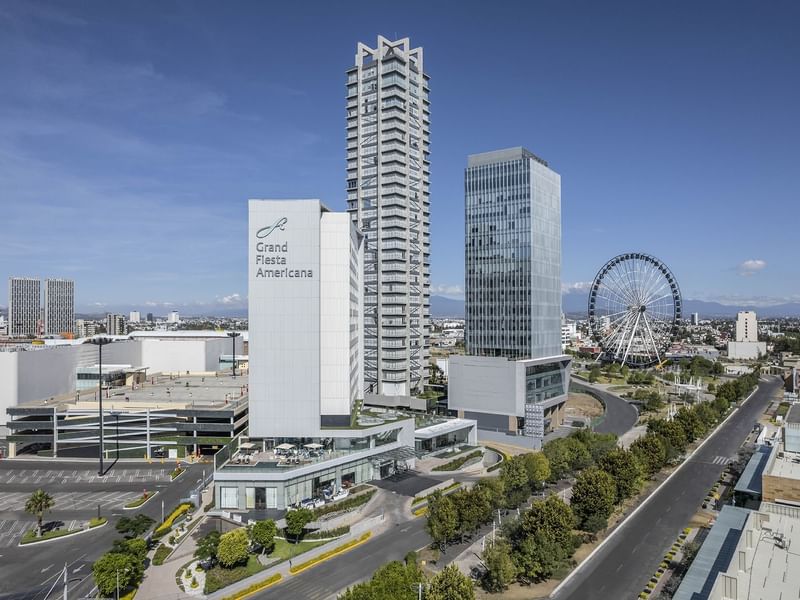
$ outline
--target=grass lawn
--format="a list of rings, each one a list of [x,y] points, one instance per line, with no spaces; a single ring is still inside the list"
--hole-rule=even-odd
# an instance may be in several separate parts
[[[143,495],[126,504],[125,507],[129,509],[136,508],[140,506],[158,492],[148,492],[146,496]]]
[[[299,555],[325,543],[320,541],[311,541],[301,542],[298,544],[294,544],[282,539],[275,539],[275,548],[272,553],[268,555],[268,559],[287,560]]]
[[[218,565],[206,572],[206,579],[204,593],[208,594],[223,588],[255,574],[265,569],[258,560],[257,556],[250,554],[246,565],[236,567],[228,569]]]
[[[63,529],[50,531],[43,533],[41,537],[36,538],[36,526],[26,532],[21,539],[21,543],[24,544],[46,540],[65,536],[77,533],[80,529],[71,530]]]
[[[474,459],[482,456],[482,451],[478,450],[455,459],[449,462],[433,468],[432,471],[454,471],[459,469],[466,463]]]

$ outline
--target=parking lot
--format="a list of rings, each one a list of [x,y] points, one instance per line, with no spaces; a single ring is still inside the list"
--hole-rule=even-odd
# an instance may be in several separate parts
[[[99,504],[103,508],[122,508],[124,504],[141,496],[141,492],[71,492],[59,493],[48,489],[55,502],[53,511],[85,510],[96,509]],[[31,494],[27,492],[5,492],[0,495],[0,512],[13,512],[24,511],[25,504]]]
[[[29,520],[0,520],[0,549],[17,545],[24,531],[33,526],[37,522]]]
[[[35,485],[81,483],[134,483],[157,482],[169,482],[171,469],[164,468],[160,469],[119,469],[115,469],[103,477],[98,476],[94,470],[56,470],[26,469],[0,470],[0,484],[30,484]]]

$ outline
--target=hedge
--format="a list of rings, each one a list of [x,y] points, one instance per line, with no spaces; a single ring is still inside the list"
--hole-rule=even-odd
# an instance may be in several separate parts
[[[263,581],[255,583],[231,595],[223,597],[223,600],[241,600],[276,583],[282,579],[282,575],[279,573],[275,573],[270,577]]]
[[[153,539],[159,539],[168,533],[171,529],[176,519],[188,512],[194,505],[190,503],[182,503],[172,511],[165,521],[156,528],[153,534]]]
[[[325,552],[310,560],[300,564],[289,568],[290,573],[295,574],[338,554],[346,551],[364,542],[371,536],[371,532],[367,532],[358,538],[350,541],[329,551]]]

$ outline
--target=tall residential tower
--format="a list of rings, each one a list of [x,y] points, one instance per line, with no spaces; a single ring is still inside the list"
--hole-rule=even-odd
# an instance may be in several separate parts
[[[9,323],[8,328],[10,336],[33,336],[39,334],[39,323],[41,316],[41,285],[39,279],[10,277],[9,282],[8,300],[9,308]]]
[[[347,190],[348,210],[353,221],[365,237],[364,260],[364,390],[367,395],[407,396],[422,390],[426,376],[429,351],[430,275],[429,271],[430,227],[429,167],[430,127],[428,76],[424,73],[422,48],[411,48],[408,37],[393,42],[379,35],[375,49],[359,42],[353,67],[347,71]]]
[[[46,279],[44,295],[44,329],[46,334],[73,333],[75,324],[74,315],[74,281],[62,279]]]

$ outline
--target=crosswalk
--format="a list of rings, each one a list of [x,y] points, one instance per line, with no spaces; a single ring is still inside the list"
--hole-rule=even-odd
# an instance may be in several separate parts
[[[713,463],[711,464],[722,465],[726,465],[733,461],[730,457],[716,456],[711,462]]]

